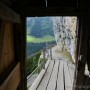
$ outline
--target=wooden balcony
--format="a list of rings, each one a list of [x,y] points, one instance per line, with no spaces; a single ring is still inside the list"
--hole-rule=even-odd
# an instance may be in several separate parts
[[[45,69],[43,69],[36,79],[32,85],[29,89],[30,90],[73,90],[74,73],[75,71],[75,65],[66,58],[61,55],[61,57],[58,53],[57,56],[56,56],[54,52],[55,48],[52,48],[52,53],[53,51],[52,56],[52,60],[49,60],[47,61]]]
[[[43,78],[40,83],[38,87],[37,86],[37,90],[72,90],[73,86],[74,73],[75,67],[73,64],[65,60],[61,59],[62,60],[51,60],[49,65],[43,77]]]

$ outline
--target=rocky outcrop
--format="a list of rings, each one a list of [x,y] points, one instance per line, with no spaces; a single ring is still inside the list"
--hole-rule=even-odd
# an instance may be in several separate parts
[[[72,57],[75,62],[75,42],[76,38],[75,40],[76,36],[76,24],[77,18],[75,17],[52,17],[53,23],[53,28],[56,41],[57,45],[60,51],[61,50],[65,50],[69,52],[72,56]]]

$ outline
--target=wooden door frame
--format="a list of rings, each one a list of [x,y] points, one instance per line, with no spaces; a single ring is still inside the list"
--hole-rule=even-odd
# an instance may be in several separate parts
[[[29,17],[30,16],[32,17],[32,16],[35,17],[35,16],[77,16],[78,22],[79,23],[79,17],[83,15],[83,12],[78,12],[79,10],[76,9],[67,9],[67,8],[48,8],[46,9],[46,8],[24,8],[23,11],[21,10],[20,12],[21,12],[21,13],[23,17],[22,17],[22,24],[23,24],[23,28],[24,28],[24,42],[25,42],[24,44],[26,43],[26,17]],[[77,41],[77,44],[79,44],[79,40]],[[76,51],[77,53],[76,54],[78,53],[78,48],[76,48],[77,49],[77,51]],[[23,55],[25,55],[26,56],[26,53],[25,53],[26,51],[24,53]],[[62,12],[56,12],[62,10]],[[25,46],[24,49],[26,49],[26,45],[24,45]],[[31,11],[31,13],[26,11]],[[40,12],[43,12],[43,13],[40,13]],[[77,38],[78,38],[78,35],[77,35]],[[24,57],[24,60],[26,57]],[[79,59],[76,57],[76,59]],[[77,24],[79,26],[79,24]],[[78,32],[78,30],[77,31]],[[78,56],[76,55],[76,56]],[[24,64],[25,65],[25,63]],[[76,77],[75,78],[76,79]],[[50,12],[49,11],[50,11]],[[78,46],[78,45],[77,45]],[[75,73],[76,74],[76,73]],[[26,75],[25,75],[26,76]],[[77,76],[77,75],[76,75]],[[75,82],[76,82],[76,81]]]
[[[26,43],[26,34],[25,36],[26,32],[26,17],[30,17],[28,16],[32,17],[35,16],[33,17],[38,16],[77,16],[77,24],[78,28],[77,33],[78,31],[77,36],[77,40],[76,55],[76,62],[77,60],[76,65],[75,77],[74,78],[75,80],[74,83],[75,81],[74,85],[76,85],[77,79],[76,80],[77,76],[78,61],[79,51],[78,51],[80,47],[79,46],[81,39],[81,33],[82,35],[81,31],[82,27],[80,26],[83,26],[79,23],[82,22],[83,16],[84,18],[87,14],[88,12],[89,14],[89,11],[84,9],[72,8],[55,8],[51,7],[47,8],[41,8],[37,7],[39,8],[35,7],[31,8],[32,7],[25,7],[27,8],[19,9],[20,14],[24,17],[22,17],[22,21],[24,28],[23,26],[24,30],[24,43]],[[25,46],[24,49],[26,49],[26,45],[23,46]],[[74,86],[73,90],[75,90],[75,86]],[[25,55],[27,55],[25,53],[24,51],[24,55]],[[24,56],[24,60],[26,57]],[[31,12],[28,12],[29,11]]]

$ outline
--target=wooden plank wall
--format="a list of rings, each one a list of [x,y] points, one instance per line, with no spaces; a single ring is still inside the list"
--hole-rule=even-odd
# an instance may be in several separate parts
[[[1,24],[0,35],[0,49],[1,47],[0,54],[0,90],[16,90],[20,82],[21,78],[20,64],[19,60],[17,60],[19,61],[15,60],[15,56],[14,51],[15,53],[14,46],[15,48],[14,43],[15,45],[14,40],[14,35],[13,35],[15,31],[14,30],[13,23],[11,21],[7,21],[1,20]]]
[[[12,23],[10,22],[4,22],[5,24],[4,23],[5,26],[3,32],[4,30],[4,34],[2,38],[3,40],[2,52],[1,56],[2,60],[1,58],[0,69],[0,74],[2,74],[14,61],[14,47],[13,43],[14,45],[13,40],[13,36]]]
[[[21,31],[20,28],[20,16],[10,9],[5,6],[1,4],[0,5],[0,90],[21,90],[21,86],[23,86],[19,83],[23,82],[22,77],[24,75],[20,74],[22,73],[21,68],[21,61],[23,61],[22,56],[23,51],[22,50],[22,45],[21,47],[22,41],[21,42],[21,44],[17,42],[15,41],[19,39],[18,38],[20,39],[23,40],[21,36],[23,36],[23,33],[20,33],[19,32]],[[20,48],[19,52],[18,50],[18,45]],[[18,32],[19,34],[14,34]],[[17,53],[18,51],[18,55]],[[15,19],[17,20],[14,20]]]
[[[19,62],[10,74],[7,78],[3,83],[4,84],[0,85],[0,90],[17,90],[17,88],[20,82],[20,62]]]

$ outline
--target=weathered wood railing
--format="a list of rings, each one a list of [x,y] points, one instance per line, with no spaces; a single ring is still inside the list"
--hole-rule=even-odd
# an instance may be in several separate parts
[[[31,77],[36,74],[36,76],[37,74],[38,76],[42,69],[45,69],[45,65],[48,59],[52,60],[52,47],[53,47],[57,44],[53,44],[53,45],[48,46],[42,50],[41,50],[38,52],[26,58],[29,59],[32,57],[36,57],[34,56],[41,52],[41,54],[38,61],[38,65],[36,69],[31,73],[29,73],[31,74],[27,76],[27,82],[29,82]],[[30,70],[30,67],[28,67],[27,70],[27,72],[29,68]],[[36,78],[35,77],[35,79],[36,79]]]

